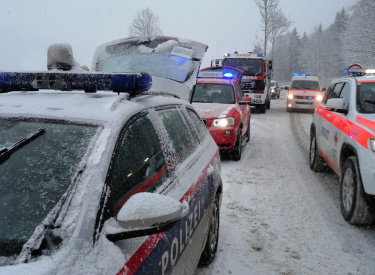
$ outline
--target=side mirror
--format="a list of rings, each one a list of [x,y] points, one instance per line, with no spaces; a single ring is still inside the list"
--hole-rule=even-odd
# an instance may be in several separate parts
[[[285,90],[289,90],[289,86],[285,86],[284,88]]]
[[[145,192],[134,194],[122,207],[117,216],[117,221],[115,218],[111,218],[104,223],[104,227],[103,229],[106,236],[110,241],[114,241],[138,237],[155,234],[167,231],[183,218],[189,213],[189,207],[187,203],[183,204],[176,200],[167,196],[154,193]]]
[[[326,91],[326,88],[322,88],[321,91],[324,92]]]
[[[333,98],[328,100],[326,104],[326,108],[327,110],[336,112],[346,114],[348,113],[348,110],[346,109],[344,109],[344,103],[345,105],[344,99],[340,98]]]

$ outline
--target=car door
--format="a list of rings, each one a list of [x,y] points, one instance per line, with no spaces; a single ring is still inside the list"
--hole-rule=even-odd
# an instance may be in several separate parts
[[[339,113],[334,111],[329,111],[329,115],[327,112],[327,116],[329,116],[329,122],[328,126],[331,133],[328,140],[329,150],[331,154],[331,158],[330,159],[337,172],[340,167],[340,156],[339,158],[341,145],[343,142],[344,136],[346,135],[345,133],[349,132],[349,128],[350,126],[347,119],[348,114]],[[344,99],[344,108],[349,112],[350,97],[350,92],[351,86],[349,82],[343,82],[340,88],[341,89],[339,93],[338,98]]]
[[[237,103],[235,103],[239,105],[241,117],[241,121],[243,122],[242,135],[243,135],[246,133],[249,126],[250,114],[250,109],[248,105],[243,104],[239,104],[240,100],[241,102],[243,98],[243,94],[241,89],[239,83],[235,83],[235,87],[237,96]]]
[[[197,116],[198,121],[190,123],[194,118],[183,106],[165,106],[137,114],[126,124],[119,137],[111,163],[106,182],[108,188],[107,195],[102,196],[108,198],[105,207],[104,220],[116,215],[124,203],[134,194],[140,192],[153,192],[162,194],[189,205],[190,211],[186,216],[167,231],[149,236],[116,241],[115,245],[122,251],[126,259],[121,270],[133,274],[145,274],[151,271],[155,274],[188,274],[194,271],[199,260],[207,231],[210,204],[213,190],[213,177],[209,167],[215,154],[213,149],[207,151],[208,156],[199,161],[201,155],[196,152],[197,147],[208,140],[207,131]]]
[[[334,98],[338,98],[344,83],[337,83],[330,86],[327,91],[325,96],[321,104],[317,106],[316,112],[319,116],[319,122],[316,126],[318,147],[321,155],[325,158],[328,163],[336,169],[336,163],[335,158],[336,152],[332,152],[332,142],[335,138],[335,132],[334,119],[336,118],[335,113],[331,111],[326,109],[326,104],[329,99]]]

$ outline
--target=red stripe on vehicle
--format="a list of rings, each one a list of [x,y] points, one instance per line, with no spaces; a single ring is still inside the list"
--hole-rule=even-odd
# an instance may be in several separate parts
[[[370,138],[374,138],[375,136],[362,127],[348,120],[337,113],[326,110],[321,104],[316,108],[315,113],[320,116],[330,124],[334,126],[340,131],[349,137],[354,140],[360,145],[367,149],[369,148],[368,139]],[[358,116],[357,115],[356,121],[360,123],[358,119],[370,126],[370,121]],[[331,118],[327,118],[327,114],[331,114]],[[371,126],[374,126],[374,122],[372,122]],[[361,123],[363,126],[367,127],[367,126]],[[321,112],[318,111],[321,110]]]
[[[367,119],[363,117],[359,116],[357,116],[356,119],[356,121],[367,128],[368,128],[374,132],[375,132],[375,121]]]
[[[333,164],[324,153],[320,150],[319,151],[320,155],[324,158],[335,171],[339,174],[340,174],[340,172],[339,168],[338,168],[334,165]]]
[[[124,267],[116,275],[129,274],[134,274],[138,269],[142,263],[149,255],[159,242],[166,233],[165,232],[153,235],[150,235],[146,240],[131,257],[126,263]],[[180,200],[182,203],[184,200],[189,201],[204,181],[207,176],[207,171],[210,165],[213,165],[216,158],[219,157],[218,151],[215,156],[207,166],[203,172],[201,177],[199,177],[198,181],[192,186],[189,189],[183,196]]]

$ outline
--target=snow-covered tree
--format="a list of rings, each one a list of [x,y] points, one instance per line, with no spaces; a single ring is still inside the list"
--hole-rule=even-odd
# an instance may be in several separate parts
[[[359,0],[352,8],[352,14],[348,22],[347,28],[344,33],[342,41],[343,46],[342,55],[344,62],[349,65],[353,63],[360,63],[364,67],[368,68],[371,67],[375,67],[375,27],[375,0]]]
[[[279,5],[280,0],[254,0],[254,1],[256,5],[259,9],[262,19],[261,25],[262,31],[264,35],[263,41],[264,45],[263,50],[264,55],[266,56],[267,52],[267,45],[271,31],[272,26],[273,26],[277,25],[273,23],[277,18],[279,13],[282,13],[280,8]]]
[[[158,35],[162,35],[162,30],[159,24],[159,17],[155,14],[153,13],[151,9],[147,8],[137,12],[132,22],[128,28],[129,34],[131,36],[145,36]]]

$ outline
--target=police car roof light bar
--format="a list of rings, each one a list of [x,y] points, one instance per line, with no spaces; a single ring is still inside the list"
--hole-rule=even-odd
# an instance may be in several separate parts
[[[354,68],[350,68],[348,69],[347,70],[348,74],[352,75],[353,76],[362,76],[366,74],[375,74],[375,69],[366,69]]]
[[[0,93],[15,91],[35,91],[41,89],[46,89],[67,91],[74,90],[83,90],[89,93],[93,93],[99,90],[110,91],[121,93],[135,94],[140,92],[150,90],[152,83],[152,77],[146,73],[140,73],[136,74],[132,73],[105,73],[83,72],[50,72],[0,72]]]

